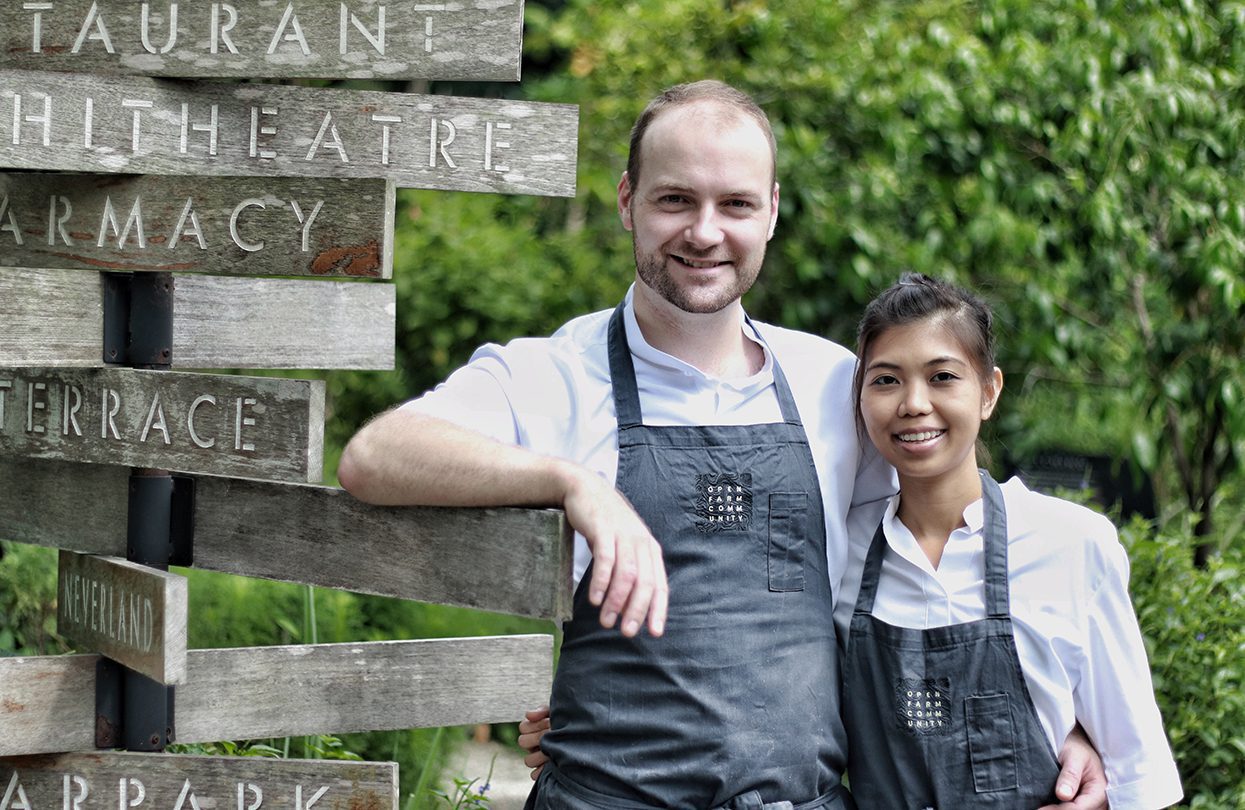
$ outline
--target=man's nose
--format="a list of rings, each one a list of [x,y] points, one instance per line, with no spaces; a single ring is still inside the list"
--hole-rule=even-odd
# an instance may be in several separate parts
[[[693,220],[689,223],[686,234],[687,241],[694,246],[703,248],[712,246],[721,242],[723,238],[723,232],[719,220],[719,213],[714,206],[706,206],[696,209]]]

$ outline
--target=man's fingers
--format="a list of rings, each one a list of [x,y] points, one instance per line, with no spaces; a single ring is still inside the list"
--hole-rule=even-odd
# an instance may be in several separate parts
[[[615,556],[614,542],[608,542],[597,541],[594,545],[592,551],[592,573],[589,590],[589,600],[591,604],[599,606],[603,604],[606,592],[612,578]]]
[[[631,543],[615,541],[615,558],[607,594],[601,606],[600,620],[603,627],[613,627],[631,595],[638,576],[637,567],[636,550]]]
[[[1081,779],[1079,763],[1070,763],[1065,765],[1057,780],[1056,789],[1056,797],[1065,803],[1075,798]]]
[[[653,544],[645,543],[636,550],[637,576],[624,612],[621,630],[624,636],[632,637],[638,634],[648,615],[655,586],[653,562]]]
[[[667,614],[669,590],[664,562],[660,547],[658,545],[654,559],[653,566],[655,583],[653,596],[648,619],[650,634],[656,637],[663,634]]]

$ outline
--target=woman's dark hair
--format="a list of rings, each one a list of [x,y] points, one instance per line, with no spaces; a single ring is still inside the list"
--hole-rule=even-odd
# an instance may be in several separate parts
[[[939,319],[953,333],[968,355],[983,380],[988,378],[996,364],[992,311],[981,299],[961,287],[917,273],[905,273],[898,282],[875,297],[867,306],[859,324],[857,335],[857,363],[853,383],[854,406],[858,428],[864,433],[860,401],[869,349],[874,341],[889,329],[934,318]]]

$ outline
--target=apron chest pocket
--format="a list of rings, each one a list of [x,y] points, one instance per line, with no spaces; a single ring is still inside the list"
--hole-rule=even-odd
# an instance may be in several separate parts
[[[768,541],[768,578],[769,590],[773,592],[803,591],[804,586],[805,555],[809,537],[808,516],[808,499],[806,493],[772,493],[769,498]]]
[[[1005,693],[991,695],[973,696],[965,699],[965,721],[975,792],[982,793],[1012,790],[1018,788],[1015,735],[1009,696]]]

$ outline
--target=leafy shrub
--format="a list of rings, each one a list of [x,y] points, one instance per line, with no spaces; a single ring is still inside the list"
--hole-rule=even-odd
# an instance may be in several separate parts
[[[55,593],[57,577],[57,550],[15,543],[0,543],[0,655],[22,654],[26,655],[62,653],[67,650],[56,631]]]
[[[1157,531],[1140,520],[1123,527],[1121,535],[1132,560],[1131,591],[1149,656],[1155,691],[1184,785],[1186,807],[1208,810],[1245,810],[1245,579],[1245,556],[1238,547],[1211,561],[1206,569],[1195,568],[1189,551],[1194,540],[1189,526],[1167,526]]]

